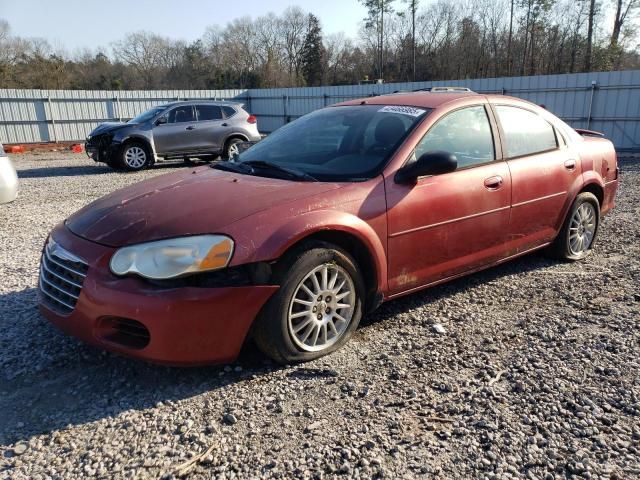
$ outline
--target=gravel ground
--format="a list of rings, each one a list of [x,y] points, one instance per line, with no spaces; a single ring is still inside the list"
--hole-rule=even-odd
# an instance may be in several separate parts
[[[234,365],[192,369],[161,368],[102,352],[59,334],[36,310],[36,284],[40,249],[48,231],[66,216],[92,200],[119,187],[183,167],[179,165],[133,174],[114,173],[78,155],[49,154],[15,156],[23,189],[17,201],[0,209],[0,478],[263,478],[566,478],[640,478],[640,260],[640,160],[625,161],[616,210],[604,220],[596,252],[581,264],[555,263],[536,253],[493,269],[389,303],[365,320],[351,342],[335,355],[305,365],[282,368],[269,363],[250,346]]]

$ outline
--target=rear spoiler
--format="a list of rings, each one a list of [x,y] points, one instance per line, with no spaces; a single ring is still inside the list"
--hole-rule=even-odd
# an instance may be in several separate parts
[[[585,136],[604,137],[604,133],[599,132],[586,129],[582,129],[576,128],[574,130],[579,134],[583,136]]]

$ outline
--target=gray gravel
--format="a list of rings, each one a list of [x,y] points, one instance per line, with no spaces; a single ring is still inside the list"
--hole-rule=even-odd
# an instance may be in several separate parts
[[[79,155],[45,154],[15,156],[23,189],[17,202],[0,207],[0,478],[262,478],[415,478],[636,478],[640,476],[640,216],[640,160],[625,161],[617,209],[605,219],[595,254],[582,264],[554,263],[537,254],[385,305],[364,321],[350,344],[332,356],[305,365],[282,368],[270,364],[249,346],[235,365],[193,369],[176,369],[154,366],[104,353],[61,335],[36,312],[36,284],[40,249],[48,231],[58,222],[93,199],[122,186],[172,170],[167,167],[135,174],[113,173]]]

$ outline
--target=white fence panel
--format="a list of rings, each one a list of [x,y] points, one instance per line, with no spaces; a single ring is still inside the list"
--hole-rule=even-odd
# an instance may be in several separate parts
[[[404,83],[269,89],[128,91],[0,90],[0,141],[4,143],[26,143],[80,141],[98,124],[105,121],[125,121],[156,105],[176,100],[199,99],[233,100],[245,104],[245,108],[258,117],[260,131],[268,133],[297,118],[316,109],[350,99],[443,85],[468,87],[479,93],[510,94],[542,105],[575,127],[601,131],[612,140],[619,151],[640,151],[640,70],[618,72],[601,72],[557,75]]]

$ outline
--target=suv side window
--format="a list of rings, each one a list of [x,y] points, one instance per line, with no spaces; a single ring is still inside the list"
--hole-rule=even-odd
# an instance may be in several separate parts
[[[196,105],[196,110],[198,121],[222,120],[223,116],[221,107],[216,105]]]
[[[178,123],[191,122],[195,121],[193,109],[191,105],[184,106],[180,106],[175,108],[168,113],[167,123]]]
[[[224,114],[225,118],[229,118],[234,116],[237,112],[233,107],[225,106],[222,107]]]
[[[555,149],[558,145],[553,126],[537,114],[525,109],[511,106],[497,105],[495,109],[504,133],[505,139],[507,157],[511,158],[543,152]]]
[[[495,160],[494,143],[490,123],[484,106],[473,106],[460,109],[446,115],[430,128],[414,150],[416,158],[430,151],[444,151],[455,154],[458,160],[458,168],[462,168],[487,163]]]

